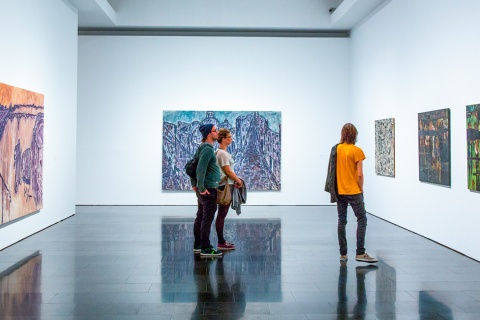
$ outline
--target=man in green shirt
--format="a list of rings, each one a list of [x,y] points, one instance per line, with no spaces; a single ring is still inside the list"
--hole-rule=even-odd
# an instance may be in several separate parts
[[[202,135],[202,143],[199,147],[198,158],[198,165],[196,171],[196,180],[192,178],[192,185],[197,197],[198,208],[196,218],[194,222],[194,253],[200,252],[200,256],[221,256],[222,252],[217,250],[212,246],[209,238],[211,227],[217,208],[216,200],[218,183],[220,179],[220,170],[216,161],[216,157],[214,153],[213,144],[218,138],[218,129],[212,124],[203,124],[198,128]]]

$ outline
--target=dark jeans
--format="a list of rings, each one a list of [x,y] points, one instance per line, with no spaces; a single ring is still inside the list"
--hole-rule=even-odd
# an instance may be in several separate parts
[[[218,212],[215,226],[219,244],[225,244],[226,240],[224,238],[224,222],[230,207],[230,205],[218,205]],[[229,186],[231,191],[233,190],[233,184],[229,184],[231,185]],[[220,186],[219,189],[223,190]]]
[[[365,207],[363,193],[355,195],[339,195],[337,200],[338,222],[338,238],[340,249],[340,255],[346,255],[348,250],[347,247],[346,231],[347,217],[347,209],[349,203],[351,206],[357,219],[357,231],[356,236],[357,244],[356,255],[360,255],[365,253],[365,237],[367,224],[367,220]]]
[[[201,195],[198,190],[196,191],[198,208],[196,217],[194,223],[194,246],[201,246],[202,249],[206,249],[210,247],[211,244],[209,239],[210,235],[211,226],[217,209],[217,202],[216,204],[217,193],[216,188],[207,188],[210,194]]]

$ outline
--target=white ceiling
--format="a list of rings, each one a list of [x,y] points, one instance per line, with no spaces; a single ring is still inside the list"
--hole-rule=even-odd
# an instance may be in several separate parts
[[[347,32],[380,8],[382,4],[389,0],[63,0],[69,2],[78,10],[79,30],[133,30],[137,29],[152,30],[179,28],[195,29],[252,30],[269,30],[296,31],[307,30],[321,32]],[[330,14],[331,8],[335,8],[334,12]]]

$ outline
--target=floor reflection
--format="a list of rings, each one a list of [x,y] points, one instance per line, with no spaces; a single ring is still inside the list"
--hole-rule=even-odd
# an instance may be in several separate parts
[[[397,300],[397,281],[396,270],[380,258],[377,264],[379,268],[376,273],[376,277],[375,312],[378,314],[388,314],[390,320],[396,320],[396,311],[395,304]]]
[[[0,273],[0,316],[5,316],[15,314],[24,314],[27,310],[29,314],[40,314],[41,305],[34,299],[33,293],[41,292],[41,275],[42,257],[38,251],[19,261]]]
[[[378,267],[377,265],[358,266],[355,268],[356,280],[356,295],[357,299],[355,304],[353,310],[349,310],[347,291],[347,280],[348,276],[347,263],[342,262],[340,266],[338,281],[338,294],[337,315],[337,319],[349,319],[349,314],[353,314],[354,319],[362,319],[366,315],[367,299],[365,285],[365,280],[366,274],[373,271],[377,271]]]
[[[207,259],[193,254],[193,220],[189,218],[163,217],[162,222],[162,247],[161,280],[163,284],[172,284],[176,289],[175,302],[199,302],[199,308],[206,314],[230,313],[239,314],[244,310],[246,302],[258,299],[265,302],[282,300],[281,287],[281,219],[247,219],[226,221],[224,234],[226,239],[235,244],[236,250],[224,253],[223,258],[214,258]],[[196,285],[196,295],[190,295],[186,292],[178,292],[193,281]],[[213,246],[217,244],[216,234],[212,226],[211,238]],[[161,300],[167,301],[168,296],[166,292]],[[232,310],[216,310],[219,308],[232,308]]]
[[[192,315],[192,319],[197,319],[204,315],[228,315],[228,319],[239,319],[244,315],[246,304],[245,295],[241,276],[236,274],[230,274],[231,270],[225,269],[224,259],[208,258],[202,258],[199,256],[195,256],[195,265],[193,270],[194,278],[197,290],[197,305]]]
[[[339,267],[336,228],[337,223],[335,207],[250,207],[250,215],[264,219],[246,219],[247,215],[226,219],[226,239],[236,244],[237,250],[226,253],[223,258],[203,259],[193,254],[193,216],[186,218],[192,207],[164,207],[83,207],[80,213],[5,249],[0,251],[0,320],[100,319],[104,320],[185,319],[294,319],[437,320],[480,319],[480,267],[479,263],[419,236],[375,218],[369,219],[369,229],[375,237],[368,250],[380,260],[375,267],[352,259]],[[217,245],[216,234],[212,229],[212,244]],[[353,231],[350,238],[355,242],[355,235]]]
[[[453,320],[452,310],[449,306],[441,301],[439,297],[436,297],[436,292],[419,291],[419,312],[421,320],[431,319],[441,314],[442,319],[449,320]]]

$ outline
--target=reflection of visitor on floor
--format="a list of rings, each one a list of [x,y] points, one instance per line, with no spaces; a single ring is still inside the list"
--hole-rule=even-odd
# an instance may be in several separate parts
[[[365,277],[368,272],[373,271],[379,268],[375,265],[369,265],[365,266],[357,266],[356,269],[357,293],[357,301],[353,309],[352,315],[352,319],[363,319],[365,315],[367,305],[367,301],[365,285]],[[346,289],[347,285],[347,264],[343,262],[340,266],[338,282],[338,294],[337,315],[337,319],[340,320],[349,319],[348,300]]]
[[[230,319],[238,319],[242,318],[245,311],[246,303],[245,295],[243,291],[240,277],[234,270],[230,270],[225,267],[223,259],[207,258],[202,258],[199,256],[195,256],[194,275],[194,279],[197,289],[197,305],[195,310],[192,314],[191,319],[202,319],[209,316],[216,317],[221,316]]]
[[[213,300],[213,297],[206,297],[207,287],[207,283],[209,279],[209,264],[213,262],[213,259],[208,258],[202,258],[198,255],[195,255],[194,259],[193,278],[196,286],[197,298],[197,304],[195,309],[192,314],[191,319],[196,319],[203,315],[204,304],[204,300]]]

